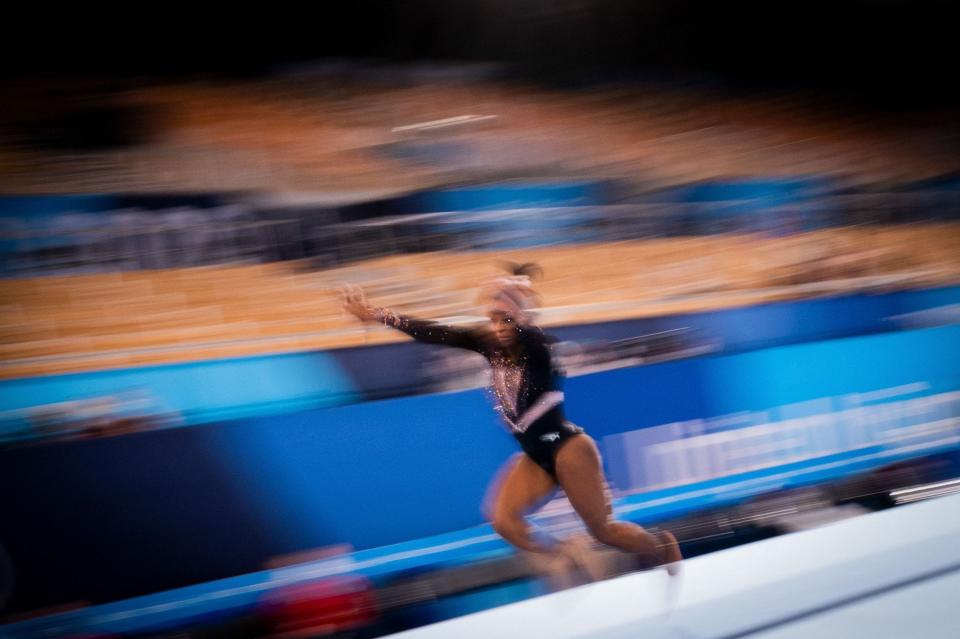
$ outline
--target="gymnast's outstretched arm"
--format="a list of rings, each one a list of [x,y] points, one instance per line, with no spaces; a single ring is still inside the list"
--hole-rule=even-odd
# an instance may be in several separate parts
[[[394,313],[387,309],[373,306],[369,304],[362,290],[354,287],[342,290],[343,308],[363,321],[380,323],[405,333],[416,340],[424,343],[456,347],[477,351],[483,348],[483,339],[476,329],[444,325],[433,321],[418,319]]]

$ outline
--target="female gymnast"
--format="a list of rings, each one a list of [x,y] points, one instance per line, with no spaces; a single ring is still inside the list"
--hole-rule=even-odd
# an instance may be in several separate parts
[[[551,356],[548,337],[532,323],[530,310],[536,300],[529,276],[540,269],[533,264],[511,267],[512,275],[494,280],[482,292],[490,324],[469,328],[447,326],[396,314],[386,309],[371,306],[360,288],[348,287],[342,290],[344,309],[364,322],[378,322],[403,332],[421,342],[469,349],[484,355],[492,369],[492,395],[495,409],[524,451],[507,461],[490,488],[492,507],[485,510],[496,532],[515,547],[585,568],[583,548],[571,543],[548,544],[539,539],[524,517],[551,496],[559,485],[595,540],[665,566],[670,576],[677,573],[682,556],[676,538],[668,531],[652,533],[633,523],[614,520],[597,444],[581,428],[565,420],[559,370]]]

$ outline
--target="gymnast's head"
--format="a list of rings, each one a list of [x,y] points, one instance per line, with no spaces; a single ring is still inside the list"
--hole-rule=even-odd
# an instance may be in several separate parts
[[[534,263],[516,264],[508,261],[504,265],[508,275],[496,278],[488,282],[482,289],[481,299],[485,306],[486,314],[490,321],[491,332],[500,345],[506,347],[512,346],[517,340],[518,331],[533,323],[532,309],[537,306],[538,298],[532,287],[532,280],[542,275],[542,269]]]

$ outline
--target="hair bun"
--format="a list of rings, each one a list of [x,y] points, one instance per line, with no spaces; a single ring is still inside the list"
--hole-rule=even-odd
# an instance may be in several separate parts
[[[501,266],[513,276],[523,276],[533,280],[543,276],[543,269],[535,262],[518,263],[510,261],[502,261]]]

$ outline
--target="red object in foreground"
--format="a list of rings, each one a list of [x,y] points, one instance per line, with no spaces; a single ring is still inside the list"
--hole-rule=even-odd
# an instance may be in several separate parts
[[[372,586],[368,580],[359,576],[343,575],[305,583],[294,584],[277,589],[265,597],[260,606],[261,615],[271,623],[275,632],[288,636],[308,635],[313,636],[359,628],[375,620],[377,615]]]

